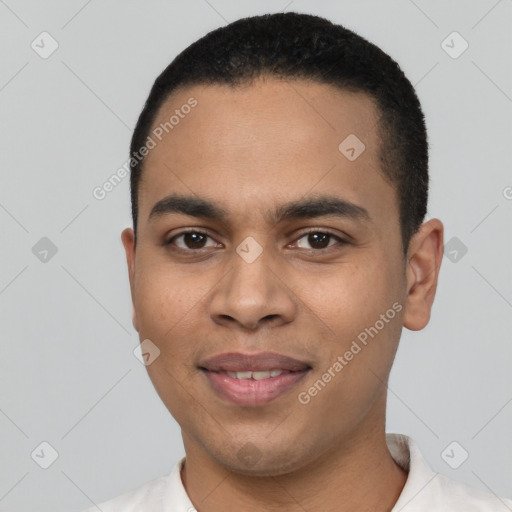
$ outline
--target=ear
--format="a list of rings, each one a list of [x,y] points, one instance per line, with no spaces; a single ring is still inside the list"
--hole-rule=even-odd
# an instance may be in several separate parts
[[[134,304],[135,290],[135,251],[136,249],[134,232],[132,228],[125,228],[121,234],[121,238],[125,251],[128,269],[129,278],[132,302],[132,323],[136,331],[138,331],[138,323]]]
[[[438,278],[443,255],[443,245],[444,227],[439,219],[431,219],[421,225],[418,231],[411,239],[407,256],[406,271],[407,293],[403,323],[406,328],[414,331],[423,329],[428,324],[437,286]]]

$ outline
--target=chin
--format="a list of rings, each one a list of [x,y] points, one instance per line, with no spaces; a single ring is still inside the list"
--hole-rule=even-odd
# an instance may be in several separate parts
[[[276,451],[272,446],[267,443],[263,443],[263,447],[259,448],[251,442],[247,442],[237,450],[232,447],[226,451],[231,455],[226,457],[226,452],[219,454],[211,454],[217,462],[235,473],[246,476],[271,477],[275,477],[289,473],[302,467],[299,459],[300,455],[296,452],[290,453],[289,450]]]

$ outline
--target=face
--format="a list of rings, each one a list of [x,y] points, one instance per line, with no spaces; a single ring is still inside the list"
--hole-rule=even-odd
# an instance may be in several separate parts
[[[121,234],[127,257],[134,310],[133,320],[141,341],[149,339],[161,352],[147,368],[157,392],[182,429],[185,448],[236,471],[247,474],[276,475],[304,467],[322,455],[330,456],[383,426],[387,380],[403,325],[415,330],[427,324],[437,273],[424,264],[438,249],[430,230],[420,232],[412,244],[424,258],[402,258],[397,193],[379,170],[379,141],[376,130],[377,111],[369,96],[342,91],[325,84],[267,79],[236,89],[222,85],[188,87],[170,96],[154,122],[154,128],[167,121],[177,108],[183,115],[147,155],[139,193],[139,220],[136,246],[131,228]],[[270,359],[264,361],[229,359],[215,366],[208,360],[224,353],[256,355],[268,351],[300,362],[292,372],[288,360]],[[225,371],[246,370],[253,364],[255,370],[287,370],[273,377],[261,372],[244,382]],[[182,108],[192,97],[198,102],[192,109]],[[431,275],[425,288],[420,276]]]

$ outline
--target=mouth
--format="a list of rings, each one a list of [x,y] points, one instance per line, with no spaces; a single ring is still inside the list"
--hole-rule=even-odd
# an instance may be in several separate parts
[[[313,368],[309,363],[276,353],[265,352],[257,354],[229,353],[219,355],[199,363],[198,368],[205,376],[212,390],[221,398],[237,405],[253,407],[265,404],[277,398],[295,387],[306,375]]]
[[[275,369],[271,370],[265,370],[243,371],[217,371],[213,373],[215,373],[227,375],[233,379],[244,380],[248,380],[250,379],[258,381],[276,377],[283,374],[290,373],[297,373],[288,370],[280,369]],[[211,371],[204,368],[200,369],[207,371]]]

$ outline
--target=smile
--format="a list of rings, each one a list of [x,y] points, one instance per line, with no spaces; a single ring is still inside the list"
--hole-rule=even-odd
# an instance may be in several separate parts
[[[251,371],[243,371],[235,372],[231,371],[219,372],[217,373],[226,373],[229,377],[234,378],[241,380],[253,379],[256,380],[262,380],[267,379],[271,377],[276,377],[284,373],[291,373],[287,370],[273,369],[275,370]]]

